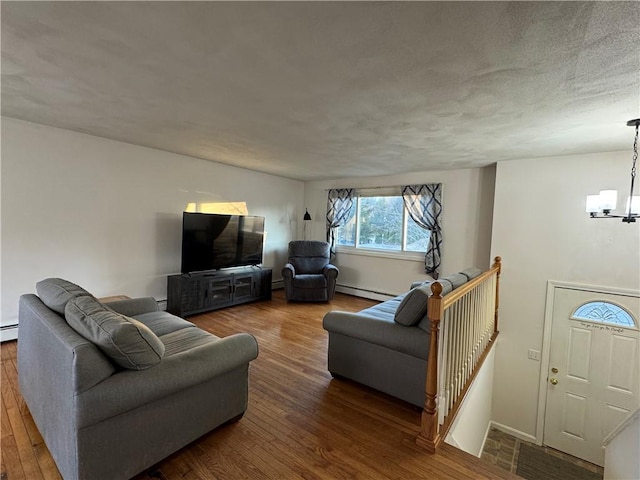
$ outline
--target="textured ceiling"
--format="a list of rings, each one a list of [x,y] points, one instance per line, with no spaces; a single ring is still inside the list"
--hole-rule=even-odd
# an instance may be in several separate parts
[[[1,2],[2,40],[2,111],[3,115],[302,180],[307,180],[481,166],[509,159],[630,149],[633,135],[625,121],[640,116],[640,2],[71,2]]]

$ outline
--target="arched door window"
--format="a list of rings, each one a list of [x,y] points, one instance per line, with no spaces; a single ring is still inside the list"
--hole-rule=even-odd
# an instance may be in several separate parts
[[[603,323],[628,328],[637,328],[636,322],[632,315],[625,309],[613,303],[602,301],[593,301],[584,304],[577,308],[572,315],[571,318],[575,320],[583,320],[592,322]]]

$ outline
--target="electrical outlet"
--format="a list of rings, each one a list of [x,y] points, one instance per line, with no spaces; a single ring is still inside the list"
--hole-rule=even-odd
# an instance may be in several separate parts
[[[540,361],[540,351],[532,349],[529,349],[528,352],[528,358],[531,360]]]

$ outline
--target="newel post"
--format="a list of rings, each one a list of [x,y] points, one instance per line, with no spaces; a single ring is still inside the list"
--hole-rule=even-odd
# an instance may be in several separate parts
[[[494,325],[494,334],[498,334],[498,321],[499,299],[499,285],[501,270],[501,257],[496,255],[492,268],[496,270],[496,295],[495,302]]]
[[[428,317],[430,321],[431,328],[430,341],[430,348],[428,357],[426,387],[426,395],[425,404],[421,418],[421,430],[416,440],[417,444],[425,448],[431,453],[435,453],[437,447],[441,441],[439,433],[437,396],[438,398],[438,350],[439,326],[443,310],[442,295],[442,285],[438,282],[433,282],[431,286],[432,294],[428,299]]]

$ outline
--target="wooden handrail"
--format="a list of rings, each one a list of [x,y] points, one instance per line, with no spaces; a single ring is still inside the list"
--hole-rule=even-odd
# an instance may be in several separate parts
[[[499,281],[501,270],[501,257],[497,256],[492,267],[488,270],[447,295],[442,296],[443,286],[438,282],[433,282],[431,286],[432,293],[427,302],[427,316],[430,321],[431,330],[425,390],[425,404],[421,417],[421,430],[415,442],[433,454],[445,437],[471,384],[475,378],[487,355],[493,345],[498,334],[497,323],[498,319]],[[461,390],[449,412],[445,409],[443,415],[447,415],[440,428],[439,409],[438,400],[440,395],[438,374],[439,370],[440,344],[441,323],[445,317],[445,310],[454,305],[465,296],[495,276],[495,301],[493,317],[493,331],[471,372],[465,380]]]
[[[458,288],[443,297],[443,309],[445,310],[469,292],[495,274],[500,275],[501,267],[501,257],[497,256],[491,268],[473,279],[470,280]],[[435,284],[440,282],[435,281],[431,286],[432,292]]]
[[[496,256],[492,268],[496,270],[496,289],[495,306],[494,327],[494,331],[496,335],[499,333],[498,327],[498,321],[499,299],[499,289],[501,270],[501,262],[502,260],[500,256]]]

